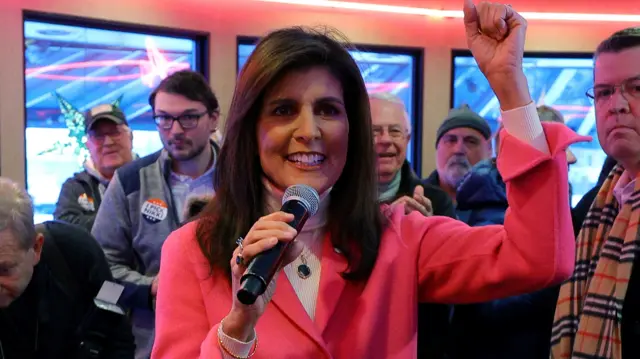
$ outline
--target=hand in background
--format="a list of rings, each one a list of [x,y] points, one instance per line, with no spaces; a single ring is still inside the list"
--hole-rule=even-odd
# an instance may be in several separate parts
[[[158,277],[155,277],[152,282],[151,285],[151,296],[155,298],[157,294],[158,290]]]
[[[426,216],[433,216],[433,210],[431,202],[428,198],[424,196],[424,188],[418,184],[414,190],[413,197],[405,196],[399,198],[391,204],[392,208],[398,205],[403,205],[405,209],[405,214],[409,214],[413,211],[417,211]]]

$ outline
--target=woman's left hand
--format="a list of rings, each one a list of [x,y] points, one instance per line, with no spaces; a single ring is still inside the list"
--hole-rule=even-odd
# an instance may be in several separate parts
[[[465,0],[464,9],[464,21],[468,47],[472,53],[480,69],[488,80],[498,99],[503,110],[508,110],[526,105],[531,102],[526,78],[522,69],[527,23],[524,18],[508,5],[496,3],[482,2],[475,6],[472,0]]]

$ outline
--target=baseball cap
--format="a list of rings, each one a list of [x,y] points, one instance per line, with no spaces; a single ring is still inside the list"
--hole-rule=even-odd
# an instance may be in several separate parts
[[[89,131],[97,121],[102,120],[110,120],[118,125],[123,124],[129,126],[125,114],[118,107],[111,104],[102,104],[94,107],[87,111],[84,118],[85,132]]]

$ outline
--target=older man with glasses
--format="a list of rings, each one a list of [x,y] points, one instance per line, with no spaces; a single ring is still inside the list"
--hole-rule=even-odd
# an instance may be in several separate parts
[[[417,211],[425,215],[442,215],[455,218],[454,207],[446,192],[435,186],[425,183],[415,174],[406,158],[406,152],[411,136],[411,124],[403,102],[394,95],[386,93],[378,93],[370,95],[370,103],[377,161],[379,196],[380,202],[389,204],[392,206],[403,205],[406,213]]]
[[[394,95],[386,93],[376,93],[370,95],[370,103],[377,161],[379,197],[379,201],[394,206],[403,206],[406,213],[417,211],[426,216],[435,215],[447,216],[455,218],[455,214],[453,204],[447,193],[437,187],[424,182],[415,174],[406,158],[406,152],[411,136],[411,124],[403,102]],[[449,318],[452,310],[449,305],[425,303],[419,305],[418,322],[418,353],[420,358],[428,358],[437,359],[446,357],[447,344],[449,340]]]
[[[132,152],[132,134],[125,115],[118,107],[112,104],[102,104],[91,109],[84,115],[84,125],[87,136],[86,146],[91,156],[83,163],[84,170],[75,174],[63,183],[53,218],[83,227],[86,231],[91,231],[97,212],[109,182],[117,169],[133,160],[135,156]]]
[[[218,147],[210,138],[216,129],[219,115],[218,101],[203,75],[190,71],[179,71],[165,78],[151,94],[149,101],[164,149],[156,153],[135,161],[117,171],[106,192],[93,227],[92,233],[101,245],[109,262],[114,278],[124,283],[130,291],[134,285],[136,294],[129,303],[132,313],[133,331],[136,341],[136,359],[148,358],[153,344],[155,323],[154,318],[154,299],[157,292],[157,275],[160,265],[161,248],[168,235],[186,220],[184,208],[192,196],[213,195],[213,179]]]

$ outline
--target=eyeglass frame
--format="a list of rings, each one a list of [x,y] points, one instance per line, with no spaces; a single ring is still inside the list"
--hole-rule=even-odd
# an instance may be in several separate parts
[[[383,126],[374,125],[372,128],[374,138],[381,137],[386,131],[391,139],[398,140],[403,139],[410,135],[409,130],[404,129],[400,126],[397,128],[394,127],[399,125],[393,125]],[[396,135],[392,134],[392,129],[395,130],[397,129]]]
[[[627,88],[631,86],[634,82],[638,82],[639,84],[635,86],[640,87],[640,79],[640,75],[633,77],[629,78],[616,85],[597,85],[587,90],[585,94],[586,96],[596,103],[603,101],[609,101],[619,88],[621,95],[627,100],[631,99],[623,95],[628,94],[632,98],[636,99],[640,99],[640,91],[638,91],[637,97],[630,92]],[[597,96],[595,92],[597,88],[604,88],[612,90],[610,94],[601,99],[596,99]]]
[[[192,129],[197,127],[200,119],[206,115],[210,112],[206,110],[200,113],[184,113],[180,115],[175,116],[168,114],[154,114],[153,118],[158,128],[165,130],[170,130],[173,126],[174,122],[178,122],[181,128],[184,130]],[[189,120],[184,118],[186,116],[192,116],[196,117],[194,121],[192,126],[185,126],[182,121]],[[162,126],[159,122],[159,117],[163,117],[167,119],[167,120],[171,120],[168,125]]]
[[[87,138],[91,140],[97,144],[103,144],[108,136],[110,138],[113,140],[116,140],[122,137],[125,133],[129,132],[127,126],[123,125],[116,126],[117,132],[96,134],[95,131],[91,130],[87,132]]]

